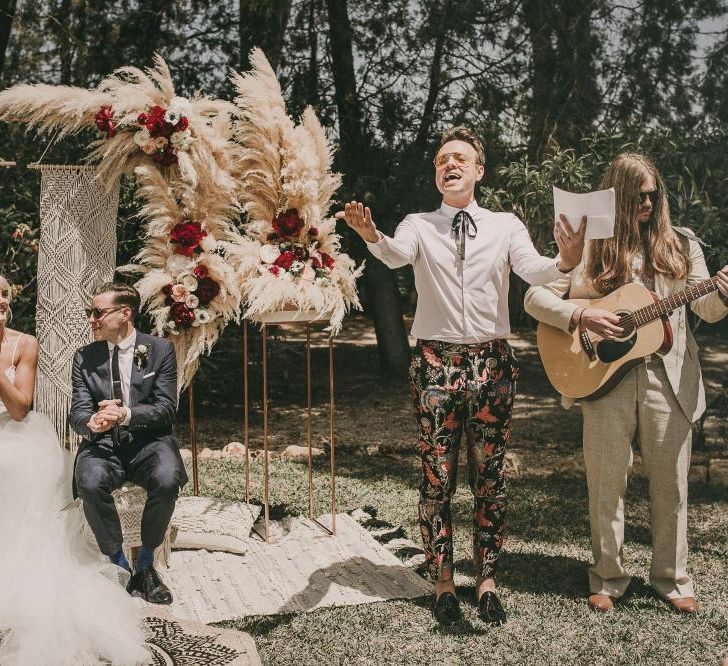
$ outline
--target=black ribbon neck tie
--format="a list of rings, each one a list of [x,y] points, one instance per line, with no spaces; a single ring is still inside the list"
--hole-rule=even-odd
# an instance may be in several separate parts
[[[452,226],[452,230],[454,234],[459,256],[461,260],[465,260],[465,248],[466,238],[474,239],[477,234],[477,226],[471,215],[466,210],[459,210],[453,219]]]

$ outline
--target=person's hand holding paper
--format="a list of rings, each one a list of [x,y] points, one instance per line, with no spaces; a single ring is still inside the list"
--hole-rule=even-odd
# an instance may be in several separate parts
[[[561,214],[565,215],[572,229],[577,232],[583,215],[587,217],[585,240],[611,238],[614,234],[615,212],[615,193],[613,188],[581,194],[565,191],[553,186],[555,220]]]

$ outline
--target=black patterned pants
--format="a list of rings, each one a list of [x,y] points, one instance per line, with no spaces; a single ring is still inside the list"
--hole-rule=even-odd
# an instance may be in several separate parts
[[[504,533],[506,509],[506,490],[504,464],[519,368],[512,349],[505,339],[497,339],[484,343],[467,345],[425,340],[418,340],[410,366],[411,387],[419,430],[418,448],[422,464],[422,479],[420,488],[419,519],[426,557],[427,573],[433,581],[451,578],[453,569],[453,541],[450,501],[456,490],[459,446],[463,433],[466,437],[470,486],[474,496],[473,555],[476,573],[483,578],[494,577]]]

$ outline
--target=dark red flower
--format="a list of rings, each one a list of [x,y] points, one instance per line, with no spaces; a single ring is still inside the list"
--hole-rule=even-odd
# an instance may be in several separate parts
[[[175,302],[171,296],[166,296],[164,300],[164,305],[166,306],[170,306]]]
[[[94,120],[95,120],[95,124],[100,133],[106,133],[106,138],[110,138],[114,136],[116,132],[116,124],[113,122],[114,112],[111,106],[105,105],[104,104],[96,114]]]
[[[145,126],[153,137],[160,136],[160,133],[165,129],[165,122],[164,118],[166,110],[160,106],[156,105],[150,109],[148,114],[141,114],[146,116]]]
[[[147,121],[149,116],[145,113],[141,113],[137,118],[137,122],[139,125],[146,126]]]
[[[309,228],[307,233],[310,237],[314,237],[318,236],[319,232],[318,228],[312,226],[312,227]]]
[[[198,264],[193,270],[193,272],[196,278],[201,279],[208,277],[209,272],[206,266],[202,264]]]
[[[194,312],[183,303],[179,302],[174,302],[170,308],[170,317],[177,326],[184,327],[190,326],[195,319]]]
[[[199,245],[202,239],[206,237],[207,233],[203,231],[199,222],[191,221],[177,223],[170,233],[171,242],[178,246],[175,249],[175,253],[187,256],[192,256],[195,250]]]
[[[174,128],[174,131],[178,131],[177,132],[186,130],[189,126],[189,121],[187,117],[181,116]]]
[[[273,232],[269,232],[271,233],[268,233],[266,238],[268,242],[269,241],[275,240],[279,238],[277,233]]]
[[[304,245],[296,244],[293,248],[293,254],[296,260],[304,261],[308,258],[309,254],[307,249]]]
[[[289,209],[284,212],[278,214],[272,221],[272,225],[276,233],[282,238],[290,238],[299,234],[304,225],[304,221],[299,215],[297,209]]]
[[[286,270],[290,269],[291,265],[295,258],[292,252],[288,251],[282,253],[278,256],[274,262],[274,265],[278,266]]]
[[[322,267],[321,261],[316,257],[312,257],[311,262],[311,264],[312,268],[317,269],[321,269]]]
[[[208,276],[198,281],[198,285],[194,293],[198,298],[201,304],[206,305],[216,297],[220,292],[220,284]]]
[[[321,261],[324,268],[333,269],[335,264],[334,260],[331,256],[326,253],[321,253]]]
[[[169,283],[162,288],[162,293],[163,293],[167,296],[171,295],[173,286],[172,283]]]
[[[270,265],[269,264],[268,269],[273,275],[278,276],[281,270],[279,266],[274,265]]]

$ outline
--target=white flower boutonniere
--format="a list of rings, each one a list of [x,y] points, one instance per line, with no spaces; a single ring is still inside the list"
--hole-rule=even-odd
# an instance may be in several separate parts
[[[135,349],[134,354],[134,361],[137,368],[139,370],[146,366],[148,358],[149,351],[147,346],[143,344],[139,344]]]

